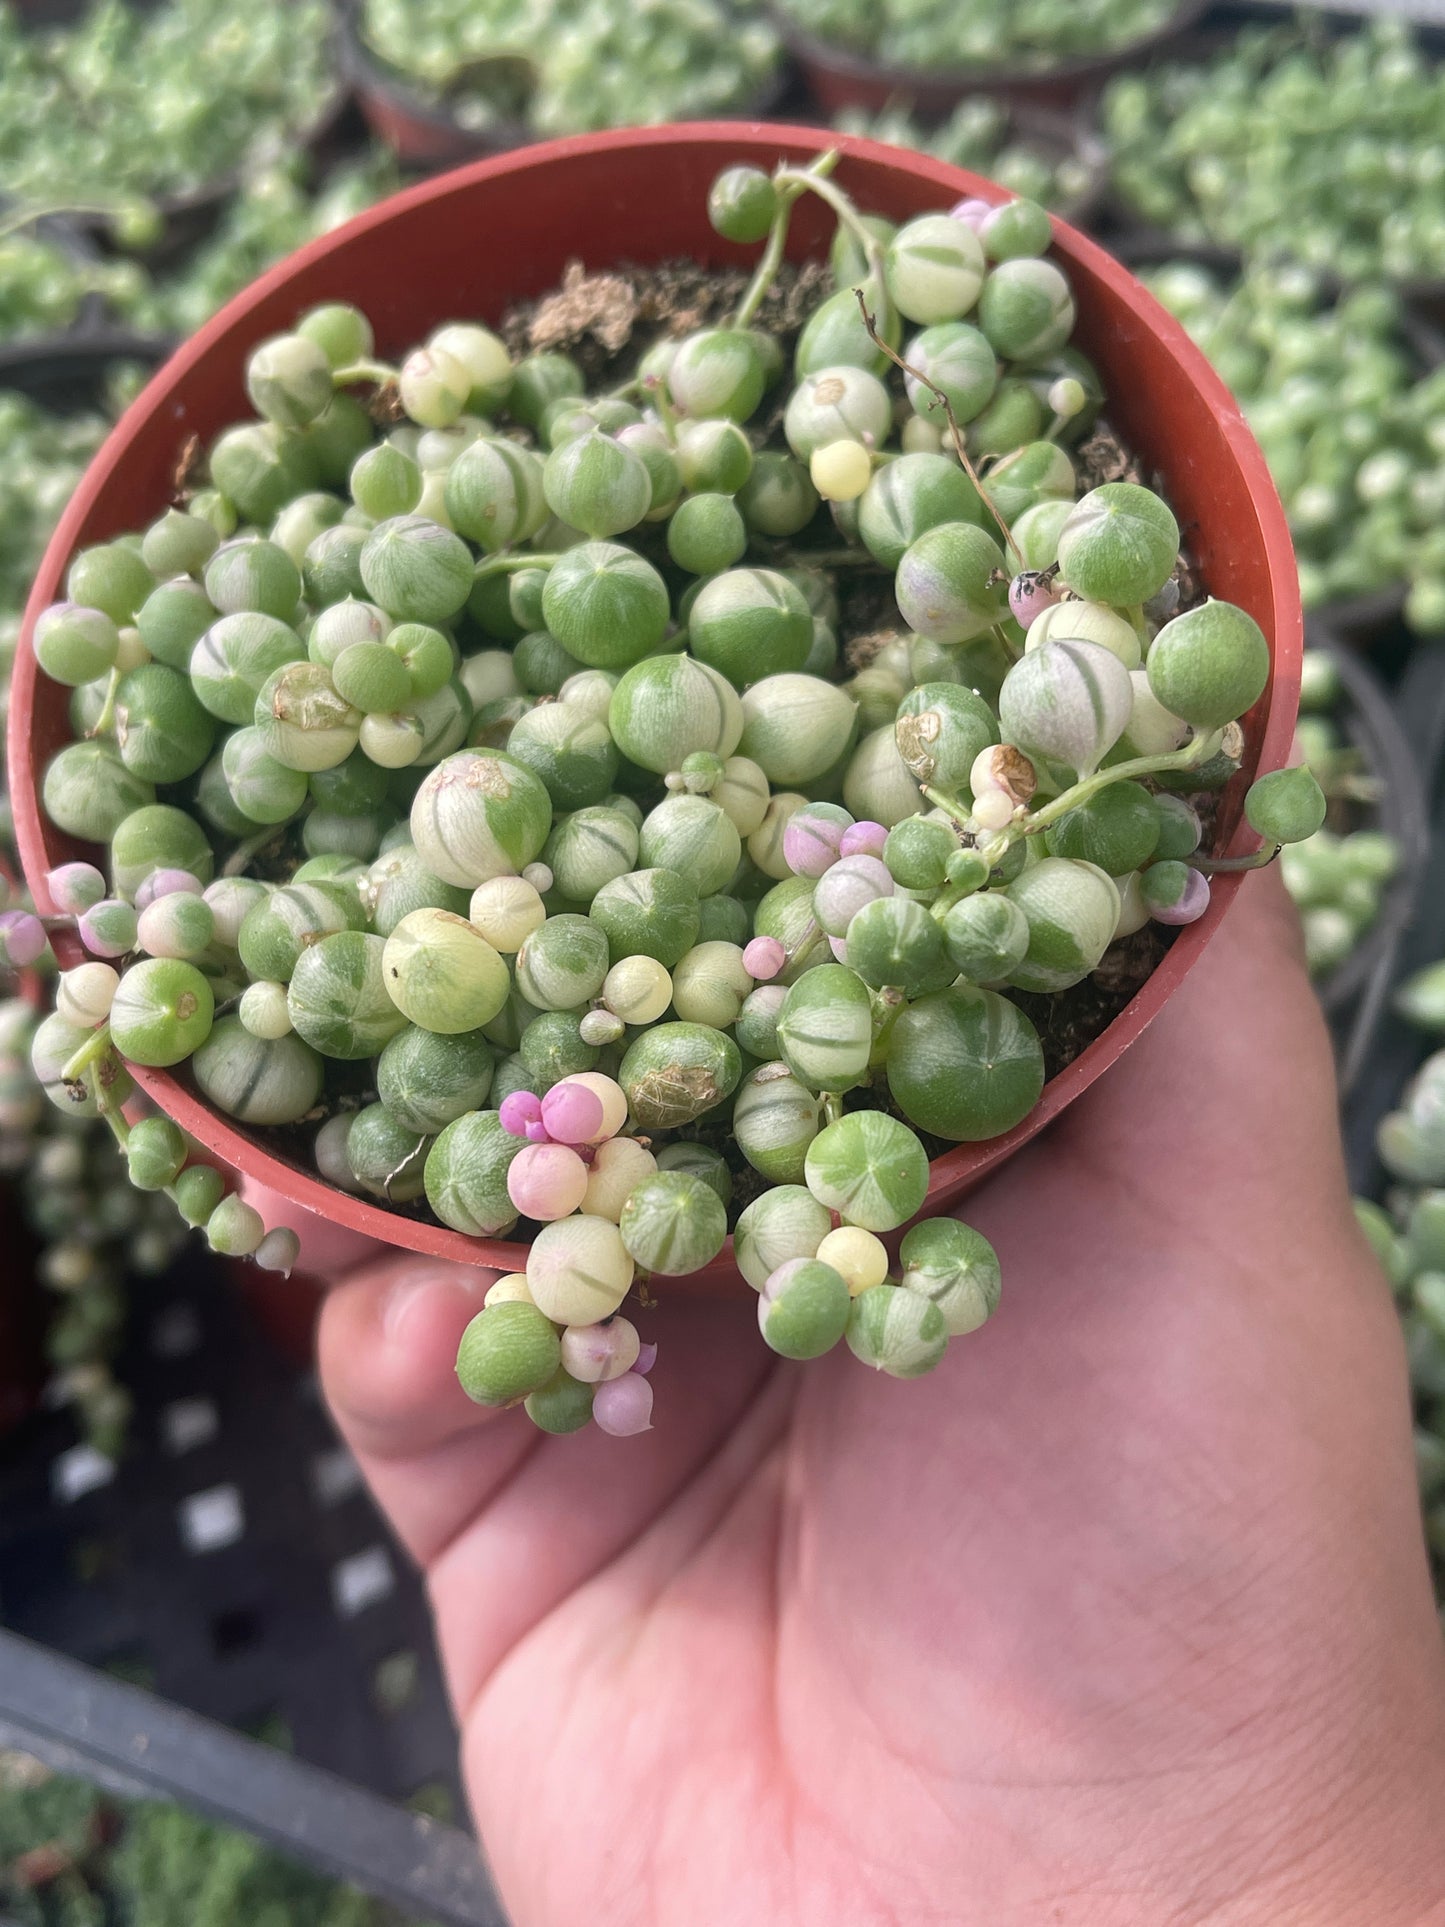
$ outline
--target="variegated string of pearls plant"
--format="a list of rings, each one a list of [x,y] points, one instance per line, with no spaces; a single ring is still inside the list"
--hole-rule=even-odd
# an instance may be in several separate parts
[[[729,169],[713,186],[709,212],[722,235],[765,248],[731,319],[649,347],[619,390],[593,395],[567,355],[512,356],[485,327],[450,323],[393,369],[354,308],[322,307],[251,355],[247,387],[262,420],[226,429],[209,451],[209,480],[140,535],[81,552],[33,637],[41,669],[71,688],[75,737],[44,773],[44,808],[64,833],[109,846],[109,872],[72,862],[48,877],[48,896],[88,949],[34,1040],[35,1072],[60,1108],[108,1117],[140,1186],[166,1190],[218,1250],[286,1268],[296,1254],[162,1116],[126,1122],[127,1064],[182,1065],[214,1108],[252,1129],[313,1125],[322,1176],[482,1238],[535,1224],[525,1271],[496,1283],[461,1344],[457,1370],[472,1398],[525,1407],[543,1429],[636,1432],[650,1424],[652,1350],[619,1312],[639,1276],[696,1273],[724,1247],[735,1174],[756,1173],[733,1236],[768,1345],[801,1360],[846,1342],[862,1361],[903,1378],[926,1372],[997,1304],[999,1264],[984,1238],[951,1218],[914,1224],[894,1265],[884,1241],[924,1207],[932,1139],[978,1142],[1019,1124],[1045,1082],[1039,1034],[1009,990],[1061,995],[1143,922],[1187,923],[1207,904],[1209,859],[1187,794],[1227,780],[1270,667],[1266,640],[1246,612],[1219,601],[1178,609],[1179,528],[1158,495],[1127,481],[1079,492],[1072,456],[1103,400],[1091,365],[1069,345],[1075,303],[1036,205],[968,203],[894,227],[855,209],[825,156],[809,168]],[[819,195],[838,216],[834,279],[794,340],[761,323],[800,195]],[[838,670],[839,595],[890,573],[903,623],[846,682]],[[1257,781],[1246,813],[1273,850],[1318,828],[1324,799],[1305,770]],[[0,931],[14,964],[37,955],[46,931],[17,912]],[[792,392],[750,432],[792,349]]]

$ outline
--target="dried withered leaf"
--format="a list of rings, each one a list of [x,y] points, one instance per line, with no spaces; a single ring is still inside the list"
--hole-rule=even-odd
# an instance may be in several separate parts
[[[579,260],[568,263],[559,292],[539,302],[528,329],[528,341],[534,350],[554,349],[589,334],[610,352],[618,352],[629,340],[638,315],[638,294],[632,283],[618,274],[588,275]]]

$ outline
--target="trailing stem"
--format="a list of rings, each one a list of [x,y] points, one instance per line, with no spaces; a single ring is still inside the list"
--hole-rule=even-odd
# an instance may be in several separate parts
[[[1045,829],[1116,782],[1199,767],[1219,750],[1221,732],[1203,732],[1178,751],[1129,759],[1093,773],[1035,811],[1025,814],[975,846],[992,869],[1016,842]],[[974,821],[969,810],[949,794],[921,785],[923,797],[965,831]],[[1277,851],[1261,860],[1261,852],[1247,858],[1219,859],[1189,859],[1196,868],[1229,870],[1262,867]],[[947,908],[965,892],[945,892],[933,908]]]
[[[828,150],[805,170],[778,169],[773,178],[778,198],[778,204],[762,255],[732,319],[731,327],[744,330],[751,325],[782,263],[793,207],[800,194],[809,189],[821,192],[820,185],[837,164],[840,157],[839,150]]]
[[[1179,750],[1158,755],[1133,758],[1098,771],[1023,819],[1019,834],[1031,834],[1049,826],[1114,783],[1146,776],[1196,768],[1207,762],[1219,750],[1221,732],[1203,732]]]
[[[474,572],[474,581],[482,581],[493,576],[515,572],[532,567],[549,569],[561,559],[561,552],[551,553],[530,553],[514,552],[491,556],[478,563]]]
[[[107,1024],[99,1027],[62,1067],[61,1080],[67,1083],[81,1081],[89,1069],[105,1057],[111,1049],[111,1029]]]
[[[854,290],[867,333],[877,348],[902,371],[922,384],[935,397],[935,402],[944,412],[958,459],[996,522],[1017,565],[1022,568],[1023,557],[1010,526],[984,489],[980,476],[968,453],[963,432],[947,395],[939,385],[890,346],[881,336],[861,289]]]
[[[381,387],[399,381],[399,370],[375,359],[364,358],[333,372],[333,383],[337,388],[364,382],[372,382]]]
[[[84,1081],[95,1101],[99,1115],[105,1120],[122,1151],[126,1150],[129,1140],[129,1128],[121,1111],[110,1102],[96,1064],[92,1063],[85,1067]]]
[[[231,853],[222,868],[222,876],[227,878],[243,876],[255,856],[269,845],[278,841],[280,832],[276,826],[267,826],[265,829],[239,843]]]
[[[1195,852],[1183,860],[1190,866],[1206,874],[1222,874],[1244,872],[1267,867],[1277,859],[1284,845],[1268,842],[1251,854],[1233,857],[1212,857]]]
[[[824,201],[853,236],[863,252],[870,275],[876,279],[881,293],[883,289],[883,248],[878,238],[868,226],[849,197],[835,184],[828,180],[815,163],[814,168],[798,172],[781,168],[775,178],[790,185],[796,184],[799,190],[811,192]],[[821,159],[827,162],[829,174],[840,157],[837,150],[831,150]]]
[[[116,698],[122,673],[118,666],[110,670],[103,706],[93,725],[87,732],[87,741],[109,733],[114,728]]]

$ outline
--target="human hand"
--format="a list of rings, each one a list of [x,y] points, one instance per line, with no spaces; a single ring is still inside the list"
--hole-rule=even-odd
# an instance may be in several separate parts
[[[867,1372],[844,1350],[808,1367],[779,1363],[760,1345],[750,1304],[665,1294],[644,1335],[660,1341],[655,1431],[622,1441],[589,1431],[560,1440],[468,1403],[452,1373],[457,1342],[490,1279],[400,1255],[332,1293],[321,1326],[322,1375],[335,1413],[398,1532],[426,1570],[462,1732],[466,1778],[490,1863],[517,1927],[986,1923],[991,1927],[1420,1922],[1445,1909],[1445,1670],[1418,1525],[1402,1346],[1387,1291],[1352,1221],[1337,1138],[1330,1057],[1282,890],[1269,876],[1249,880],[1224,932],[1153,1027],[1099,1086],[968,1202],[967,1215],[998,1246],[1005,1276],[1001,1310],[925,1380],[903,1384]]]

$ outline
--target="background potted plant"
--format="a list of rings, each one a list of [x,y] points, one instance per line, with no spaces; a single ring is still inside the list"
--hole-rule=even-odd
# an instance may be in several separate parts
[[[932,17],[894,18],[888,6],[863,0],[774,0],[772,14],[813,95],[831,112],[850,107],[878,110],[905,99],[923,116],[942,117],[968,94],[985,93],[1058,106],[1079,103],[1119,69],[1141,62],[1185,37],[1208,9],[1202,0],[1187,0],[1176,6],[1078,7],[1047,20],[1022,18],[1025,10],[992,0],[985,6],[939,9]],[[897,55],[901,38],[907,54]]]

